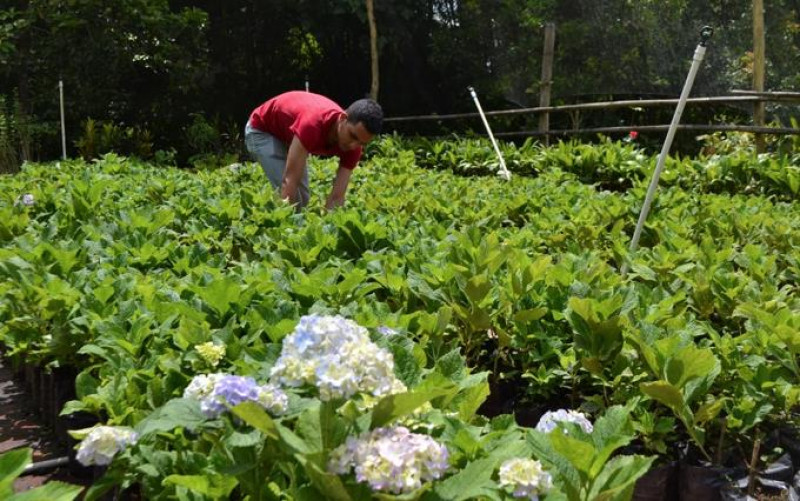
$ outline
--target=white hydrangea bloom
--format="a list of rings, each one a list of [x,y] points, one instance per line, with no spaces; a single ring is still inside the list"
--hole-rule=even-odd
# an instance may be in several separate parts
[[[346,474],[354,470],[357,482],[367,482],[373,490],[398,494],[411,492],[421,487],[423,482],[441,478],[447,470],[449,454],[447,448],[430,437],[425,435],[411,433],[406,427],[397,427],[376,429],[357,438],[349,437],[345,443],[333,451],[329,464],[329,471],[336,474]]]
[[[269,383],[259,387],[258,401],[269,413],[277,416],[286,413],[288,406],[288,396],[274,384]]]
[[[128,428],[108,426],[99,426],[94,428],[80,444],[76,457],[79,462],[85,466],[96,465],[104,466],[110,464],[113,458],[116,454],[137,441],[138,437],[137,433]]]
[[[552,477],[548,472],[544,471],[540,462],[538,461],[526,458],[514,458],[506,461],[502,464],[499,470],[499,483],[501,487],[513,489],[513,496],[517,498],[527,498],[532,501],[538,501],[540,494],[544,494],[552,488]]]
[[[540,419],[535,429],[544,433],[549,433],[555,429],[559,422],[569,422],[577,424],[587,433],[591,433],[593,429],[593,425],[583,413],[572,410],[559,409],[553,412],[549,411],[544,414]]]
[[[17,206],[21,205],[28,206],[33,206],[35,202],[34,195],[30,193],[26,193],[18,197],[15,201],[14,205]]]
[[[310,383],[320,390],[320,398],[325,401],[337,398],[347,398],[359,392],[377,396],[384,396],[406,390],[394,374],[394,362],[390,352],[380,348],[371,341],[366,329],[351,321],[340,316],[327,316],[309,315],[301,318],[295,330],[284,339],[281,354],[272,370],[271,377],[284,385],[295,387]]]
[[[205,375],[205,374],[196,375],[184,391],[183,398],[202,401],[208,398],[212,395],[215,385],[225,374],[219,373]]]

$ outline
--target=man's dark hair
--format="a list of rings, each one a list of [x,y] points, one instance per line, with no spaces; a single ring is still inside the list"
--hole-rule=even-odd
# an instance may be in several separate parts
[[[363,123],[366,129],[374,135],[380,134],[382,128],[383,114],[381,106],[374,100],[366,98],[353,102],[346,110],[348,122],[355,124],[359,122]]]

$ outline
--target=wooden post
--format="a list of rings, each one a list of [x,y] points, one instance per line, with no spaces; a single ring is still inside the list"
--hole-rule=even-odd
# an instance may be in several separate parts
[[[553,65],[555,38],[555,23],[547,23],[545,26],[545,32],[541,78],[539,107],[546,107],[550,106],[550,102],[552,85]],[[549,112],[542,112],[539,118],[539,132],[547,133],[549,130]],[[549,144],[549,136],[545,134],[544,138],[545,144]]]
[[[377,30],[374,12],[373,0],[366,0],[367,14],[369,27],[370,39],[371,69],[372,82],[370,92],[370,97],[374,100],[378,100],[379,82],[379,65],[377,39]]]
[[[753,0],[753,89],[757,92],[764,92],[765,84],[765,41],[764,18],[764,4],[763,0]],[[755,126],[765,126],[765,102],[759,101],[754,104],[753,120]],[[755,134],[756,148],[757,153],[761,153],[765,151],[765,142],[763,134]]]

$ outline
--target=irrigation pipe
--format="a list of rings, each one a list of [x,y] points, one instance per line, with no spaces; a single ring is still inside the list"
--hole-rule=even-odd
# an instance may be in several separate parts
[[[468,89],[473,99],[490,138],[491,142],[498,157],[501,169],[501,170],[498,174],[507,181],[510,181],[511,175],[507,168],[503,157],[487,120],[481,106],[474,88],[470,86]]]
[[[679,100],[669,129],[657,161],[657,165],[648,188],[645,199],[629,249],[631,255],[636,251],[643,227],[649,212],[657,187],[660,175],[663,169],[683,111],[695,78],[705,54],[707,43],[713,33],[713,29],[709,26],[704,26],[701,31],[699,43],[694,53],[692,64]],[[624,277],[628,273],[628,260],[623,264],[621,272]]]
[[[69,457],[60,457],[54,459],[46,460],[28,465],[22,472],[21,476],[36,474],[47,472],[60,467],[67,466],[70,462]]]
[[[65,120],[64,97],[64,89],[63,80],[60,79],[58,87],[59,87],[60,116],[61,122],[61,128],[62,150],[62,159],[66,160],[67,156],[66,149],[66,141]]]

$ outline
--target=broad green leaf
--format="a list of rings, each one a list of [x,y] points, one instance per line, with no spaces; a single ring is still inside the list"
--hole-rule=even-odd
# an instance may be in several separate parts
[[[694,413],[695,422],[701,425],[715,418],[724,407],[725,399],[723,398],[719,398],[703,405]]]
[[[626,498],[626,491],[632,488],[636,481],[650,469],[655,457],[631,456],[617,456],[607,463],[595,480],[586,499],[609,501],[629,498],[629,493]]]
[[[438,499],[452,501],[458,501],[478,498],[482,490],[493,487],[492,475],[499,464],[497,460],[492,458],[484,458],[470,463],[460,471],[442,481],[436,483],[432,492],[439,497],[429,496],[423,497],[423,499]]]
[[[243,402],[231,408],[231,412],[248,424],[260,431],[270,438],[278,439],[278,432],[274,422],[262,406],[255,402]]]
[[[32,461],[32,452],[30,448],[19,448],[0,454],[0,498],[4,498],[13,494],[13,485],[14,481]]]
[[[80,399],[92,394],[96,393],[100,382],[90,374],[88,370],[84,370],[76,376],[75,384],[76,396]]]
[[[484,274],[473,276],[468,280],[464,288],[465,293],[470,302],[474,305],[478,305],[487,295],[491,289],[491,284],[488,277]]]
[[[305,442],[311,452],[330,451],[339,445],[346,437],[347,432],[345,423],[337,414],[334,402],[322,402],[307,409],[299,416],[296,428],[296,432]]]
[[[641,383],[640,386],[642,392],[659,402],[665,405],[677,413],[683,412],[685,405],[681,391],[675,386],[665,381],[655,381],[657,382]]]
[[[190,431],[194,431],[201,427],[208,419],[201,412],[199,402],[191,399],[178,398],[169,401],[162,407],[157,409],[137,424],[136,429],[140,436],[144,436],[152,433],[163,432],[169,432],[177,428],[184,428]]]
[[[571,437],[566,434],[560,428],[556,428],[548,434],[554,450],[565,458],[580,472],[588,477],[589,475],[593,460],[597,451],[591,444]]]
[[[373,409],[370,429],[381,427],[400,417],[408,415],[425,403],[442,396],[453,395],[458,391],[457,386],[440,374],[432,373],[414,390],[406,393],[391,395],[382,398]]]
[[[537,307],[537,308],[522,310],[516,312],[513,316],[514,321],[520,323],[525,323],[534,321],[538,320],[542,318],[546,315],[549,310],[545,307]]]
[[[8,498],[3,498],[9,501],[71,501],[79,496],[83,490],[82,486],[73,485],[58,481],[50,481],[39,487],[16,494]]]
[[[227,499],[232,491],[238,484],[238,480],[234,477],[220,474],[206,475],[177,475],[173,474],[166,477],[163,481],[163,485],[173,484],[187,488],[191,491],[211,497],[213,499]]]
[[[328,473],[313,460],[305,460],[302,463],[309,478],[318,491],[324,494],[325,498],[335,501],[353,501],[353,498],[338,475]]]

